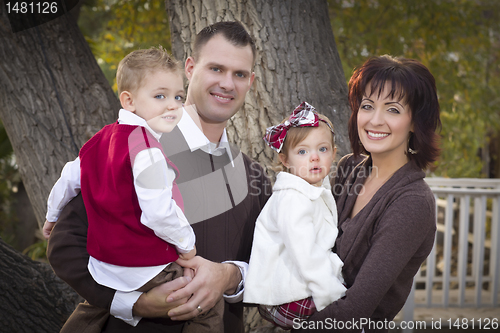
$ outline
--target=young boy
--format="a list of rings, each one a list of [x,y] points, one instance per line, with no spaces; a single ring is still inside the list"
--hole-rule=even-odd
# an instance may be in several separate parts
[[[174,262],[180,257],[187,260],[193,258],[196,254],[194,233],[183,212],[182,198],[175,182],[177,168],[164,154],[159,141],[161,134],[171,132],[182,116],[182,102],[184,98],[183,77],[179,65],[161,47],[135,51],[126,56],[119,64],[117,72],[117,82],[122,108],[117,122],[106,126],[90,139],[81,149],[78,157],[72,162],[67,163],[49,196],[47,218],[43,228],[44,237],[48,237],[64,206],[81,191],[89,221],[87,247],[90,257],[88,269],[95,281],[107,287],[126,292],[137,290],[145,291],[182,275],[184,270]],[[215,311],[207,313],[185,326],[183,332],[217,332],[222,322],[222,312],[214,316]],[[74,331],[81,325],[85,327],[89,318],[70,318],[64,329]],[[197,324],[198,319],[205,319],[203,324]]]

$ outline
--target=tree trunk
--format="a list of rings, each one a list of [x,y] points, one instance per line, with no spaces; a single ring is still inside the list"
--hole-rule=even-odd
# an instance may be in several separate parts
[[[494,133],[493,130],[488,137],[489,142],[487,144],[485,149],[489,149],[490,161],[489,169],[489,173],[486,177],[493,178],[500,178],[500,132]]]
[[[38,230],[38,224],[31,205],[25,187],[21,181],[18,185],[18,191],[12,195],[14,202],[13,207],[14,213],[17,218],[15,225],[14,239],[15,241],[14,245],[11,244],[14,248],[20,251],[24,250],[37,241],[36,234]]]
[[[65,283],[56,277],[48,264],[34,261],[16,251],[0,239],[0,328],[0,332],[46,332],[50,333],[58,332],[75,307],[82,299]]]
[[[267,127],[278,123],[303,101],[309,102],[321,113],[329,117],[334,122],[339,157],[350,151],[347,130],[347,124],[350,113],[347,101],[347,87],[328,15],[327,1],[289,0],[256,0],[240,1],[220,0],[212,1],[190,0],[166,0],[166,7],[169,14],[172,45],[172,52],[177,59],[186,59],[191,53],[192,43],[197,32],[207,25],[223,20],[239,20],[256,40],[257,51],[256,64],[254,70],[256,75],[253,87],[247,95],[243,108],[229,122],[227,127],[230,140],[238,145],[244,152],[264,165],[269,165],[274,157],[274,152],[264,144],[262,138]]]
[[[5,10],[0,10],[0,116],[14,150],[19,170],[39,224],[45,220],[47,197],[64,164],[77,156],[80,147],[103,126],[116,120],[119,103],[93,56],[72,15],[67,14],[45,24],[13,34]],[[54,275],[49,265],[35,262],[17,252],[0,240],[0,331],[11,332],[58,332],[78,302],[79,296],[68,286]]]
[[[54,183],[58,178],[64,164],[68,161],[75,159],[81,146],[104,125],[116,120],[119,103],[93,56],[72,15],[66,14],[54,20],[36,27],[15,33],[11,31],[6,12],[2,10],[0,20],[0,116],[12,144],[21,176],[39,224],[45,220],[47,197]]]

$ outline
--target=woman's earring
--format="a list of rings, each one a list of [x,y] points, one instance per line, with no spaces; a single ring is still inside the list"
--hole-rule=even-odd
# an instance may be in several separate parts
[[[371,155],[370,154],[367,150],[366,150],[361,141],[361,140],[358,139],[359,146],[361,150],[360,152],[363,154]]]
[[[410,135],[408,139],[408,147],[407,149],[408,153],[413,154],[411,155],[415,155],[419,152],[417,150],[413,150],[410,146],[410,140],[412,136],[413,132],[410,132]]]

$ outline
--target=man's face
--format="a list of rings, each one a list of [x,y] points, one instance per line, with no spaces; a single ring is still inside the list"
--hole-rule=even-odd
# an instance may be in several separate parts
[[[209,40],[200,50],[196,60],[191,57],[186,60],[185,70],[189,83],[186,105],[194,105],[203,123],[210,124],[225,124],[241,107],[254,79],[255,75],[252,71],[253,55],[250,45],[242,47],[234,46],[223,35],[216,35]]]

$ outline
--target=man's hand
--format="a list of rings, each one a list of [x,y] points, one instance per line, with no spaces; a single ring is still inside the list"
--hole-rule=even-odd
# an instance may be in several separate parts
[[[178,297],[175,301],[166,303],[167,297],[175,291],[185,287],[191,281],[191,277],[181,277],[171,281],[160,285],[150,290],[146,293],[143,293],[136,302],[133,307],[133,311],[134,315],[146,318],[157,317],[168,317],[167,313],[174,308],[185,303],[190,297]]]
[[[229,295],[234,293],[241,279],[241,273],[236,265],[215,263],[198,256],[188,261],[177,259],[177,263],[183,267],[193,269],[195,273],[193,280],[185,287],[174,292],[168,296],[167,301],[170,304],[186,298],[191,297],[188,302],[175,308],[168,313],[172,320],[188,320],[200,315],[199,306],[203,313],[212,308],[223,295],[225,293]]]

